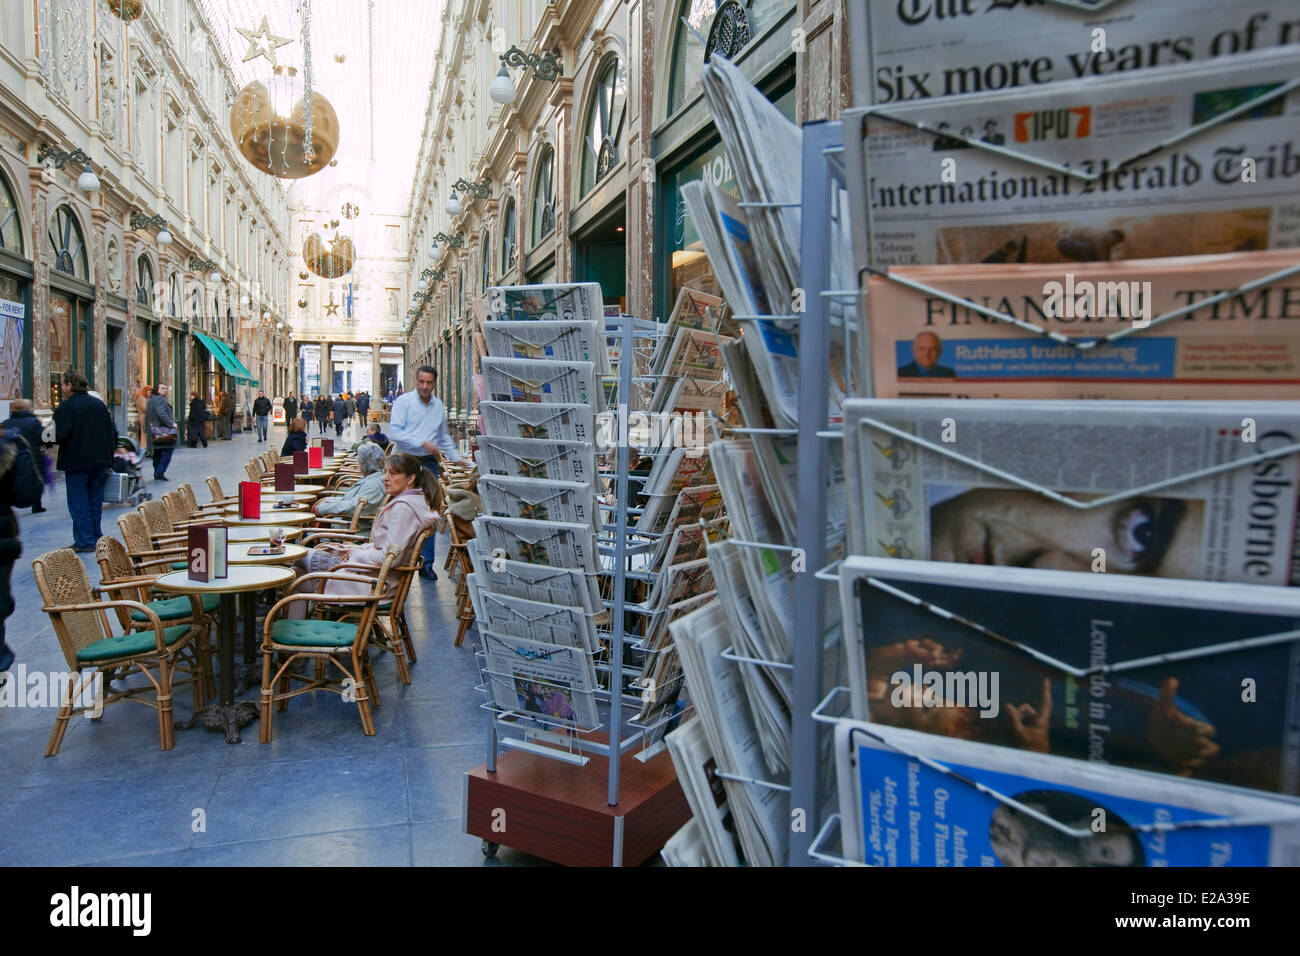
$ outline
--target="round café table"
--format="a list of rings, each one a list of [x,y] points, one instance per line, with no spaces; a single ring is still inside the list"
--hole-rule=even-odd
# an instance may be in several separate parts
[[[302,511],[309,508],[319,495],[313,493],[302,493],[292,495],[293,501],[291,507],[283,508],[276,508],[281,496],[264,496],[261,500],[261,511],[263,515]],[[238,517],[242,508],[237,504],[225,506],[224,513],[229,516]]]
[[[307,553],[308,549],[304,546],[285,542],[283,553],[267,555],[252,555],[247,552],[251,547],[265,547],[263,540],[254,542],[237,542],[237,547],[228,548],[228,565],[238,565],[287,566],[292,564]]]
[[[272,526],[279,525],[288,526],[303,525],[315,520],[317,516],[309,510],[303,509],[287,509],[276,511],[265,509],[259,518],[241,518],[236,515],[227,515],[223,520],[227,527]]]
[[[258,705],[247,701],[236,703],[234,648],[236,608],[236,595],[240,598],[245,637],[244,682],[246,686],[255,660],[255,637],[256,625],[254,596],[257,591],[280,587],[293,581],[296,573],[288,567],[232,564],[227,567],[227,577],[200,581],[191,580],[188,571],[176,571],[158,577],[153,583],[154,587],[166,593],[189,595],[219,594],[219,656],[220,678],[219,704],[202,707],[187,723],[177,725],[179,729],[189,729],[199,723],[211,730],[224,729],[228,745],[241,742],[239,729],[258,717]]]
[[[304,493],[318,493],[325,490],[325,486],[321,484],[297,481],[292,492],[285,491],[275,492],[272,485],[263,485],[263,495],[268,496]],[[303,477],[299,474],[298,478]]]

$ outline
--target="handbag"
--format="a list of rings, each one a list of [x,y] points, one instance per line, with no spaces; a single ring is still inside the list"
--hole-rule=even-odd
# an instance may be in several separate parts
[[[178,431],[176,427],[158,426],[152,426],[150,430],[152,442],[156,446],[163,446],[174,445],[177,439]]]

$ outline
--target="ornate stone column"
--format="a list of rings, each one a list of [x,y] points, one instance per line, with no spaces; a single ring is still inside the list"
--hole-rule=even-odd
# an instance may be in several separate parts
[[[555,110],[555,167],[554,171],[555,183],[554,199],[556,226],[555,276],[557,282],[569,282],[572,277],[572,250],[569,234],[572,198],[571,191],[573,153],[571,146],[571,124],[573,81],[568,77],[560,77],[554,84],[549,97],[549,103]]]
[[[31,340],[33,349],[32,368],[32,391],[35,408],[51,409],[49,376],[50,372],[50,301],[49,284],[50,262],[47,237],[48,199],[39,167],[33,167],[30,174],[31,189],[32,231],[29,241],[34,269],[32,292]]]

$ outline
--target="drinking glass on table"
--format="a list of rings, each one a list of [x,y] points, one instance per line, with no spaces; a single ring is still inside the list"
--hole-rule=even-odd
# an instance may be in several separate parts
[[[272,548],[278,548],[283,545],[286,535],[286,528],[277,526],[269,529],[269,543]]]

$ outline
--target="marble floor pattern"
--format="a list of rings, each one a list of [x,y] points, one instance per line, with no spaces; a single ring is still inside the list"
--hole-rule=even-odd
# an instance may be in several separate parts
[[[159,752],[154,710],[125,700],[109,707],[100,721],[73,718],[58,756],[43,757],[57,709],[0,707],[0,816],[11,836],[0,843],[0,864],[65,866],[376,865],[529,865],[543,862],[503,847],[495,860],[484,860],[479,839],[461,833],[462,774],[485,760],[488,714],[479,707],[474,629],[459,649],[452,645],[456,628],[454,589],[442,567],[447,537],[441,536],[436,583],[418,579],[407,607],[418,656],[409,687],[400,683],[391,657],[376,656],[382,706],[374,709],[376,736],[364,736],[355,705],[326,692],[295,698],[275,720],[273,743],[259,745],[256,722],[243,729],[243,743],[227,746],[222,735],[198,729],[177,732],[173,751]],[[60,671],[67,668],[33,580],[31,558],[71,544],[72,534],[62,481],[46,489],[44,514],[20,513],[23,554],[15,565],[12,588],[17,610],[5,623],[8,642],[28,671]],[[263,448],[249,431],[207,448],[176,450],[166,482],[152,482],[150,463],[145,462],[145,486],[155,497],[187,480],[201,502],[209,499],[203,477],[215,473],[228,491],[242,475],[245,462]],[[103,531],[115,535],[124,505],[104,505]],[[187,687],[176,698],[176,717],[186,720],[192,710]],[[82,554],[93,584],[100,579],[92,554]],[[269,436],[277,446],[284,440],[281,426]],[[240,699],[257,702],[256,686]]]

